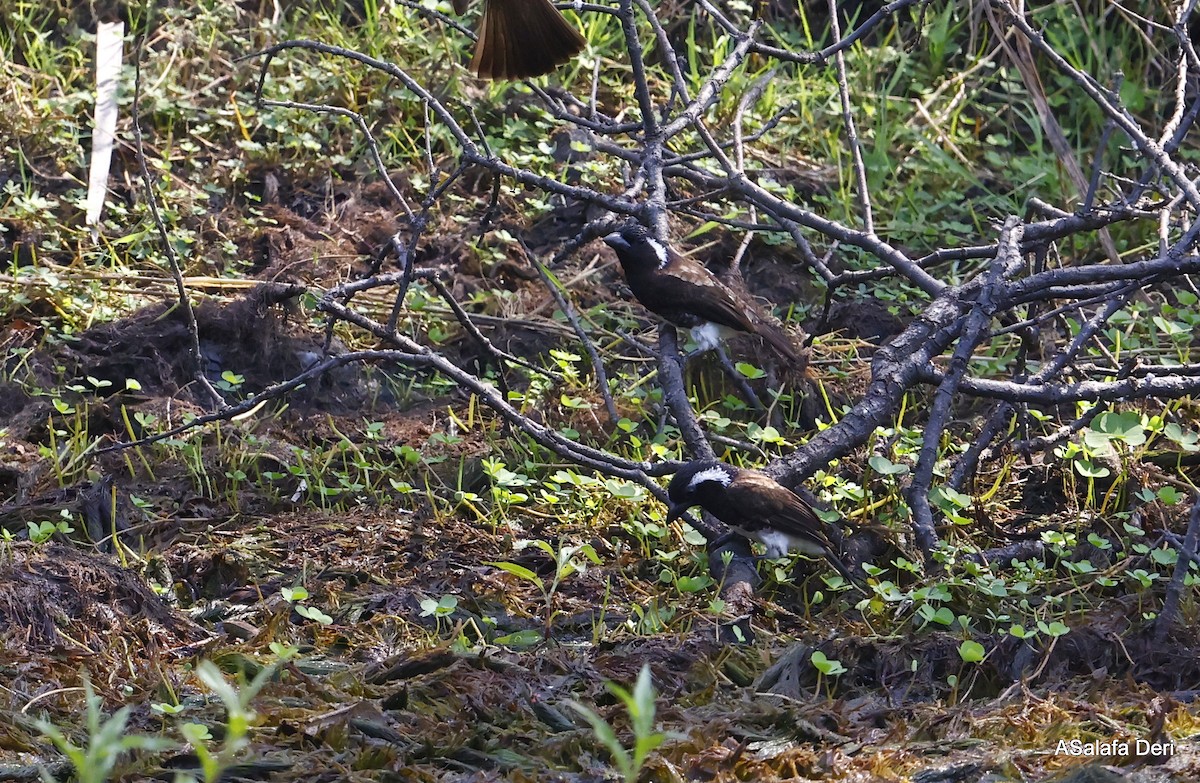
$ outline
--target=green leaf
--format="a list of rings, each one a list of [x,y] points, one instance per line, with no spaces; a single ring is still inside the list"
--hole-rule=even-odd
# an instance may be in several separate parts
[[[1037,624],[1040,631],[1052,637],[1058,637],[1069,633],[1070,629],[1062,623],[1058,621],[1048,623],[1039,620]]]
[[[1166,335],[1171,336],[1190,334],[1190,330],[1186,324],[1175,321],[1169,321],[1164,317],[1156,315],[1152,319],[1153,323]]]
[[[1175,423],[1167,423],[1163,429],[1163,434],[1169,439],[1181,447],[1184,451],[1193,452],[1200,451],[1200,434],[1190,431],[1183,430],[1181,426]]]
[[[1158,565],[1171,566],[1175,565],[1178,560],[1178,554],[1176,550],[1172,548],[1166,548],[1164,549],[1155,549],[1150,552],[1151,559]]]
[[[184,737],[190,744],[195,745],[210,741],[214,738],[207,726],[197,723],[186,723],[179,726],[180,730]]]
[[[971,640],[965,640],[959,646],[958,651],[961,658],[964,662],[971,663],[976,663],[982,661],[986,655],[986,651],[982,644]]]
[[[1084,477],[1093,478],[1102,478],[1110,475],[1110,470],[1106,467],[1102,465],[1098,465],[1087,459],[1076,459],[1073,464],[1077,472]]]
[[[637,484],[631,482],[621,481],[614,479],[604,479],[603,484],[607,491],[615,498],[637,502],[644,500],[648,496],[645,488]]]
[[[907,465],[893,463],[885,457],[876,455],[869,458],[868,463],[872,470],[881,475],[890,476],[898,476],[907,474],[909,470]]]
[[[635,734],[639,736],[645,736],[653,731],[655,712],[655,692],[653,687],[652,676],[649,664],[643,664],[636,681],[631,700],[626,702],[634,725]]]
[[[810,657],[811,662],[823,675],[832,676],[837,676],[848,671],[839,660],[827,658],[825,654],[818,650],[814,650]]]
[[[927,623],[931,622],[946,626],[952,625],[955,619],[953,611],[947,607],[934,608],[932,604],[922,604],[918,609],[918,615]]]
[[[275,641],[270,643],[268,646],[272,653],[282,661],[286,661],[294,656],[299,652],[299,648],[295,646]]]
[[[525,567],[518,564],[506,561],[493,561],[485,563],[498,568],[517,577],[530,582],[541,588],[544,582],[538,577],[536,573]]]
[[[750,364],[743,362],[739,362],[735,364],[735,369],[742,375],[748,379],[755,380],[765,377],[766,373],[762,370]]]
[[[1121,440],[1132,446],[1143,445],[1146,441],[1146,436],[1141,414],[1133,411],[1119,412],[1109,411],[1101,414],[1093,424],[1093,428],[1109,434],[1115,439]]]
[[[298,601],[303,601],[309,597],[308,591],[302,586],[289,587],[281,588],[280,592],[283,598],[290,603],[294,603]]]
[[[562,405],[568,409],[579,410],[589,410],[594,407],[592,403],[579,396],[571,396],[563,393],[560,398]]]
[[[970,507],[973,501],[970,495],[960,493],[947,485],[939,485],[930,491],[930,501],[943,512],[950,513]]]
[[[300,605],[295,606],[296,613],[301,616],[314,621],[322,625],[330,625],[333,621],[332,617],[324,613],[319,608]]]
[[[573,700],[567,704],[584,717],[590,725],[597,738],[609,752],[613,762],[625,780],[631,781],[634,767],[632,758],[627,750],[622,746],[613,729],[602,717],[586,706]]]
[[[543,638],[541,631],[534,629],[526,629],[506,635],[494,639],[494,643],[501,646],[520,648],[531,647],[541,642]]]
[[[752,422],[747,427],[746,431],[748,436],[751,440],[774,445],[786,445],[787,442],[776,428],[772,426],[762,427]]]
[[[713,579],[707,575],[695,576],[683,576],[676,580],[676,586],[679,591],[685,593],[694,593],[704,590],[713,584]]]
[[[210,661],[202,660],[196,667],[196,674],[206,687],[218,696],[227,707],[239,705],[240,701],[237,692],[228,682],[217,666]]]
[[[1181,502],[1184,498],[1183,494],[1171,486],[1163,486],[1157,492],[1157,498],[1166,505],[1175,505]]]
[[[184,705],[178,705],[167,703],[152,703],[150,711],[167,715],[177,715],[187,709]]]

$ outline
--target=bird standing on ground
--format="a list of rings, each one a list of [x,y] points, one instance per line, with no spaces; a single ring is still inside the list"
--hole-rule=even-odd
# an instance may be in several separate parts
[[[615,250],[631,292],[642,305],[671,323],[689,330],[703,352],[719,347],[720,340],[736,332],[755,334],[761,338],[783,359],[792,364],[800,364],[801,360],[796,348],[783,330],[771,323],[749,296],[728,286],[702,264],[673,251],[655,239],[645,227],[631,223],[604,237],[604,242]]]
[[[548,0],[485,0],[484,10],[478,29],[478,36],[471,68],[480,78],[509,80],[534,77],[548,73],[567,61],[584,47],[585,42],[580,34]],[[469,0],[453,0],[453,8],[460,15],[466,11]]]
[[[803,499],[762,472],[735,467],[718,461],[700,460],[690,462],[674,475],[668,487],[670,502],[668,523],[682,515],[687,509],[698,505],[730,527],[734,532],[763,544],[770,558],[783,557],[791,550],[825,558],[848,582],[858,585],[862,578],[854,576],[838,554],[827,533],[827,526]]]

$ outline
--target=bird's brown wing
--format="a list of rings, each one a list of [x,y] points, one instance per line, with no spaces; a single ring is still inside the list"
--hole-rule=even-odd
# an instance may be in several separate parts
[[[766,475],[751,471],[744,471],[726,487],[726,496],[731,504],[749,514],[752,509],[756,512],[757,519],[747,519],[747,523],[755,523],[759,526],[772,528],[796,537],[807,539],[830,553],[836,552],[826,533],[826,525],[801,498]]]
[[[755,528],[767,527],[810,542],[819,547],[828,561],[851,585],[863,590],[862,577],[853,573],[846,565],[828,537],[826,525],[802,499],[764,474],[752,471],[744,471],[726,487],[726,499],[732,506],[741,510],[743,525],[749,532]],[[749,518],[752,508],[759,511],[757,520]]]
[[[671,261],[662,272],[687,285],[687,289],[673,288],[669,300],[664,299],[661,305],[663,309],[684,308],[705,320],[742,332],[755,333],[756,327],[745,305],[735,293],[702,265],[695,261],[672,253]]]
[[[698,294],[697,298],[709,305],[706,311],[694,310],[706,319],[731,328],[758,335],[784,359],[794,364],[800,363],[800,357],[791,341],[783,330],[772,324],[769,318],[758,311],[758,306],[746,295],[729,286],[696,261],[672,253],[672,259],[665,271],[700,288],[712,291],[712,296],[703,297]]]

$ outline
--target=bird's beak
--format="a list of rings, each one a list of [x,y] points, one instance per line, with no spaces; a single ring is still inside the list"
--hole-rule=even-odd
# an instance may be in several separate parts
[[[629,242],[618,232],[613,232],[603,237],[603,241],[611,247],[615,249],[629,249],[631,246]]]
[[[672,503],[670,504],[668,514],[665,523],[668,525],[679,518],[687,511],[688,507],[684,505]]]

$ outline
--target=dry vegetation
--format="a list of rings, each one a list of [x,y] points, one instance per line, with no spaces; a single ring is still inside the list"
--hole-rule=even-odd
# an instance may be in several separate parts
[[[843,4],[835,21],[821,2],[759,8],[625,1],[581,10],[587,52],[546,81],[489,85],[466,74],[470,40],[431,4],[198,2],[153,8],[1,0],[0,212],[0,779],[395,780],[640,780],[1194,781],[1200,663],[1196,585],[1197,325],[1196,59],[1187,4],[1043,1],[1019,14],[1005,2]],[[592,239],[625,215],[636,215],[718,270],[729,264],[779,317],[813,335],[807,377],[782,374],[754,341],[735,341],[736,381],[707,356],[679,365],[676,336],[630,300],[610,252]],[[661,485],[678,461],[703,453],[769,469],[845,519],[854,560],[866,562],[870,591],[860,596],[813,561],[754,563],[741,543],[708,551],[712,519],[666,527]],[[113,14],[125,17],[142,70],[135,114],[133,67],[128,68],[106,218],[97,239],[82,225],[92,88],[88,31]],[[1069,740],[1174,743],[1174,752],[1078,758],[1054,750]],[[179,305],[174,263],[195,317]],[[616,728],[610,738],[577,705]]]

